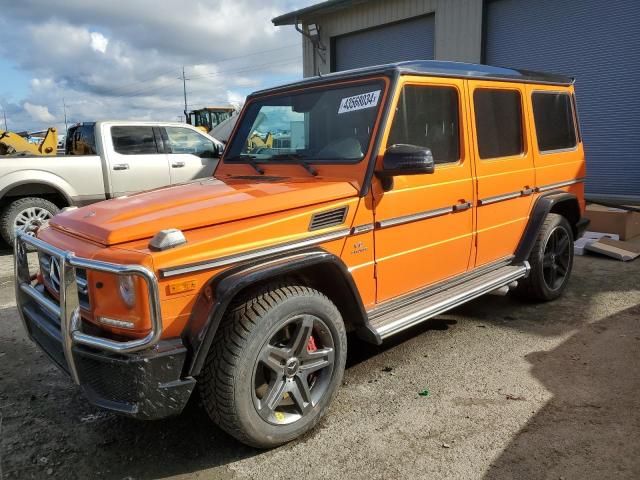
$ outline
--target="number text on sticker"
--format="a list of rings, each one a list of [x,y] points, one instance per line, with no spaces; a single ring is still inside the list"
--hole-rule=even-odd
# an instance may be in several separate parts
[[[348,113],[354,111],[375,107],[378,103],[381,90],[357,95],[345,98],[341,100],[338,114]]]

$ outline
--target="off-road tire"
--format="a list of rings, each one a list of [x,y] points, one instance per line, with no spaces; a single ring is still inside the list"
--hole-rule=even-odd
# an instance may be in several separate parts
[[[271,284],[247,294],[232,303],[223,319],[215,337],[198,382],[202,403],[209,416],[218,426],[241,442],[257,448],[271,448],[288,442],[311,430],[318,422],[337,393],[337,387],[341,384],[346,360],[347,343],[345,327],[339,310],[323,293],[308,287],[296,285]],[[290,319],[302,315],[312,315],[322,320],[330,333],[334,343],[333,369],[328,377],[323,395],[305,416],[289,425],[273,425],[260,416],[254,402],[255,387],[253,377],[261,350],[275,332]]]
[[[48,211],[53,216],[59,213],[60,209],[53,203],[45,199],[37,197],[25,197],[16,200],[4,207],[0,213],[0,235],[11,247],[15,239],[14,223],[16,219],[21,213],[30,208],[36,208]]]
[[[528,260],[531,266],[531,270],[529,276],[525,279],[518,280],[518,286],[513,291],[514,296],[523,300],[537,302],[544,302],[553,300],[561,296],[566,288],[570,278],[574,260],[573,241],[573,232],[566,218],[558,214],[550,213],[547,216],[540,230],[537,238]],[[545,250],[549,241],[551,236],[558,229],[563,230],[569,240],[568,253],[568,261],[567,272],[561,284],[554,288],[550,288],[545,280],[543,265],[545,261]]]

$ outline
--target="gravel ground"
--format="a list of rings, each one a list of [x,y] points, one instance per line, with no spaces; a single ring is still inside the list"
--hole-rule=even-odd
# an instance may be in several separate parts
[[[11,280],[11,255],[0,256],[0,480],[18,478],[105,479],[339,478],[530,479],[640,479],[640,260],[629,263],[594,257],[577,257],[570,287],[562,299],[546,305],[523,305],[507,297],[487,296],[420,326],[378,348],[350,339],[348,367],[342,389],[319,427],[300,440],[270,451],[259,451],[241,445],[210,424],[195,402],[178,418],[144,423],[100,411],[88,405],[79,391],[26,339],[16,313]],[[417,394],[428,389],[427,397]]]

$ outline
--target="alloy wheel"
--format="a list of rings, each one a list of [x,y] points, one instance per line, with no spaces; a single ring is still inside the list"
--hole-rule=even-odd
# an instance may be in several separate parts
[[[543,261],[543,276],[546,286],[552,290],[557,290],[562,286],[569,273],[571,258],[571,250],[572,246],[570,236],[566,229],[559,227],[555,227],[552,231],[547,240],[545,247]]]
[[[52,213],[43,208],[37,207],[30,207],[21,211],[16,217],[14,221],[14,229],[20,231],[26,232],[29,236],[34,236],[38,228],[47,221],[52,218]]]
[[[328,391],[334,367],[335,347],[331,331],[323,320],[313,315],[298,315],[291,318],[282,325],[277,330],[263,346],[258,356],[253,372],[253,399],[255,408],[262,419],[272,424],[280,425],[293,423],[308,415]]]

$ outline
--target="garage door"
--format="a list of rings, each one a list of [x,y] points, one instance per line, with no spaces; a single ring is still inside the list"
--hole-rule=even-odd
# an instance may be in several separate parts
[[[429,60],[434,58],[434,14],[406,21],[336,37],[334,45],[335,52],[334,61],[334,70],[338,71],[401,61],[423,59]]]
[[[485,59],[489,64],[570,74],[576,77],[576,91],[587,158],[587,193],[596,196],[640,198],[640,0],[586,0],[578,2],[571,0],[495,0],[487,3]]]

